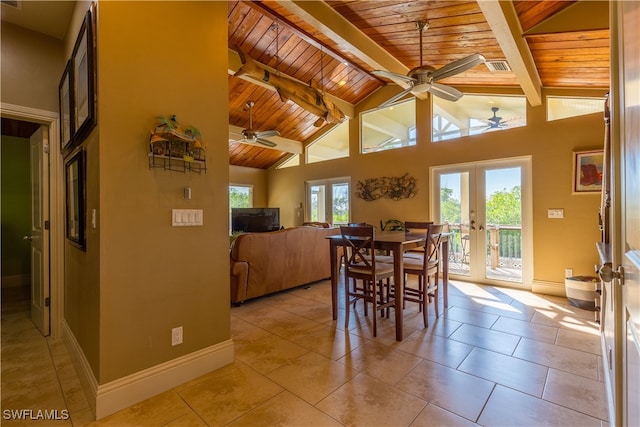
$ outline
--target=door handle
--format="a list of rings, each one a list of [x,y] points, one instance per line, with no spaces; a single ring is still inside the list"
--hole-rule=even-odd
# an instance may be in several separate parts
[[[609,282],[615,279],[619,279],[622,286],[624,283],[624,269],[620,264],[614,272],[611,263],[605,263],[599,267],[599,269],[596,265],[596,270],[600,279],[605,282]]]
[[[32,241],[34,236],[30,235],[25,235],[23,238],[23,240],[28,241]]]

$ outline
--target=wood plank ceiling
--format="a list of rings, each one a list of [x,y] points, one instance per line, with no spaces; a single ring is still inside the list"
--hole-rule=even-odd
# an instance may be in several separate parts
[[[609,85],[609,41],[608,18],[604,16],[576,27],[576,17],[568,12],[586,4],[607,11],[607,2],[518,0],[511,2],[491,2],[500,9],[507,22],[512,15],[518,24],[508,35],[495,32],[495,17],[486,18],[487,5],[472,1],[411,1],[385,0],[377,1],[333,0],[311,2],[270,0],[261,2],[228,1],[229,50],[240,50],[255,60],[285,75],[306,83],[313,83],[326,95],[342,100],[348,105],[355,105],[384,85],[394,83],[369,74],[383,62],[397,67],[391,71],[404,73],[420,64],[419,35],[415,23],[420,20],[429,22],[424,34],[424,62],[436,68],[473,53],[481,53],[489,60],[514,60],[505,49],[506,43],[526,41],[534,67],[533,75],[525,76],[545,88],[592,88],[607,89]],[[314,126],[317,117],[290,101],[283,102],[277,93],[261,84],[234,76],[229,72],[229,124],[249,128],[249,114],[246,103],[253,100],[253,129],[263,130],[276,129],[282,137],[308,143],[323,132],[323,128]],[[445,84],[461,87],[523,87],[523,76],[516,71],[492,72],[483,64],[460,74],[440,81]],[[230,141],[229,164],[266,169],[289,157],[288,153],[258,145]],[[560,29],[545,30],[545,26],[553,26],[555,18],[562,19]],[[339,33],[347,27],[351,38]]]

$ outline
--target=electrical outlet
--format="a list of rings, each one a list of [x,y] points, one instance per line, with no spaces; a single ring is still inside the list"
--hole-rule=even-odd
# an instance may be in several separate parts
[[[571,268],[566,268],[565,271],[565,278],[572,277],[573,277],[573,269]]]
[[[183,327],[181,326],[172,329],[172,338],[171,345],[174,346],[181,344],[182,344],[183,340]]]

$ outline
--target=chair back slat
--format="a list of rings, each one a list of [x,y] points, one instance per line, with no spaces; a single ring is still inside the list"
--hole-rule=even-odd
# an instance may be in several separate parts
[[[344,253],[347,254],[346,265],[347,270],[357,264],[361,268],[364,266],[371,269],[375,269],[375,258],[367,255],[374,252],[374,240],[375,234],[374,227],[369,225],[357,226],[340,226],[344,250]]]

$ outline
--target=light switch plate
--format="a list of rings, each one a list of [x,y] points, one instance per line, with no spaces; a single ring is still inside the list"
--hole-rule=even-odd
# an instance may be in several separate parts
[[[548,209],[548,218],[556,219],[560,219],[564,218],[564,209],[560,209],[557,208],[553,209]]]
[[[203,209],[172,209],[172,226],[176,227],[177,226],[203,226]]]

